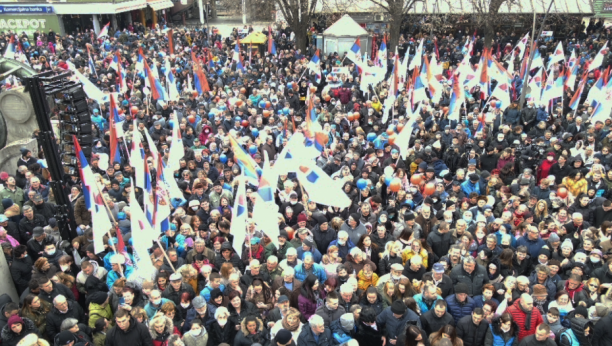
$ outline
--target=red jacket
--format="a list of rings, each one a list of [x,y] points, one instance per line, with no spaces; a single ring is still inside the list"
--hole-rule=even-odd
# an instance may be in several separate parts
[[[512,315],[514,322],[516,322],[519,328],[518,338],[519,342],[525,337],[536,333],[536,327],[544,322],[540,312],[538,308],[532,308],[532,313],[530,326],[529,330],[525,330],[525,324],[526,314],[524,313],[519,305],[520,303],[520,299],[516,299],[512,305],[505,311]]]

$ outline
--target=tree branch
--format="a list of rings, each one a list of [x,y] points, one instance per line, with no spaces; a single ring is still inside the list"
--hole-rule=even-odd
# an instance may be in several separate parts
[[[388,12],[391,12],[390,7],[387,5],[382,5],[384,4],[380,1],[376,0],[369,0],[372,2],[382,8]],[[393,0],[388,0],[387,3],[388,5],[388,3]]]

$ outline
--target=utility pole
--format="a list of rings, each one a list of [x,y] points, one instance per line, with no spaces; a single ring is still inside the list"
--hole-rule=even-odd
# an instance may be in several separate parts
[[[534,40],[534,36],[532,36],[530,42],[530,50],[529,59],[523,82],[520,98],[519,105],[518,105],[521,110],[525,102],[526,92],[527,94],[528,81],[533,60],[534,55],[533,52],[534,48],[533,46]],[[540,37],[546,22],[547,17],[554,3],[554,0],[551,0],[540,27],[536,37]],[[536,35],[535,30],[535,23],[536,15],[534,11],[534,21],[533,25],[534,35]]]

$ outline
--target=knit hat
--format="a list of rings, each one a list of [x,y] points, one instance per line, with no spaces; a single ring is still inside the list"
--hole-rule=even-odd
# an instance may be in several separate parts
[[[575,308],[575,315],[580,315],[584,317],[582,318],[588,318],[588,310],[585,306],[579,305]]]
[[[355,213],[351,213],[353,214],[350,214],[350,218],[354,220],[352,221],[359,222],[360,216],[359,218],[359,214]]]
[[[305,239],[304,239],[302,243],[307,246],[311,249],[314,248],[314,244],[312,240],[308,238],[307,238]]]
[[[14,203],[12,199],[8,198],[4,198],[3,200],[2,198],[2,205],[5,210],[11,207]]]
[[[283,229],[282,228],[279,232],[279,236],[277,237],[283,237],[288,240],[289,238],[287,231]]]
[[[547,248],[541,248],[539,252],[539,255],[544,255],[548,258],[550,258],[551,257],[551,253],[549,249]]]
[[[561,267],[561,262],[555,259],[550,259],[548,262],[548,266],[554,266]]]
[[[21,324],[22,326],[25,324],[23,320],[20,316],[16,315],[12,315],[8,320],[7,324],[9,327],[9,328],[13,326],[15,324]]]
[[[414,213],[408,213],[404,215],[404,221],[408,221],[416,219],[415,218],[415,217]]]
[[[304,213],[300,213],[297,218],[298,223],[301,222],[305,222],[307,221],[307,217]]]
[[[469,177],[470,181],[475,182],[477,182],[479,179],[478,175],[473,173],[469,175]]]
[[[214,289],[210,292],[210,299],[213,300],[223,295],[222,291],[218,288]]]
[[[393,302],[391,308],[391,312],[394,314],[402,315],[406,312],[407,308],[403,301],[399,300],[397,300]]]
[[[345,313],[340,317],[340,321],[342,328],[346,331],[351,331],[353,330],[355,325],[354,316],[352,313]]]
[[[292,338],[292,336],[291,332],[285,329],[280,329],[277,333],[274,339],[275,343],[278,344],[282,344],[284,345],[290,342]]]
[[[286,295],[281,295],[278,299],[277,303],[279,303],[277,304],[283,303],[290,300],[288,298]],[[212,298],[212,294],[211,292],[211,296]]]
[[[455,294],[463,294],[461,293],[468,294],[469,292],[469,290],[467,284],[460,282],[455,287]]]
[[[551,233],[549,237],[549,242],[552,243],[560,241],[560,240],[559,236],[555,233]]]
[[[560,247],[562,249],[566,247],[569,247],[572,252],[574,248],[573,245],[572,241],[569,238],[564,240]]]
[[[108,294],[105,292],[97,291],[88,295],[90,302],[100,305],[101,305],[105,302],[108,297]]]
[[[610,309],[606,306],[600,303],[596,303],[595,306],[591,307],[592,310],[594,307],[595,313],[595,317],[601,318],[606,316],[608,314],[609,310]]]
[[[538,284],[533,286],[533,296],[547,296],[547,291],[545,286],[540,284]]]
[[[192,305],[193,305],[195,309],[200,309],[206,306],[206,302],[202,296],[200,295],[199,295],[192,300]]]
[[[63,346],[68,344],[73,341],[76,342],[77,340],[73,333],[68,330],[63,330],[65,331],[60,332],[55,340],[57,341],[57,345]]]

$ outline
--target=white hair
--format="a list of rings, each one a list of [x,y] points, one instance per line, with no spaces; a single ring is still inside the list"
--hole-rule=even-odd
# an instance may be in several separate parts
[[[295,274],[295,270],[293,268],[289,267],[285,269],[284,269],[283,273],[283,277],[290,276],[294,276]]]
[[[314,261],[314,258],[312,253],[310,252],[305,252],[303,255],[303,262],[305,262],[307,258],[309,258]]]
[[[209,265],[203,265],[201,269],[200,270],[201,273],[203,274],[208,273],[209,275],[212,271],[212,267]]]
[[[347,232],[345,231],[339,231],[338,234],[338,239],[343,238],[348,238],[349,236]]]
[[[572,218],[583,218],[583,215],[581,213],[577,212],[576,212],[572,214]]]
[[[62,300],[67,301],[66,297],[65,296],[60,294],[61,295],[57,295],[53,300],[53,304],[56,305],[60,303],[58,302]]]
[[[230,316],[228,309],[225,307],[221,306],[217,308],[214,314],[214,318],[217,319],[221,316],[224,315]]]
[[[423,261],[422,256],[418,255],[414,255],[410,260],[411,263],[414,264],[422,264]]]
[[[289,248],[286,253],[286,256],[297,256],[297,250],[294,248]]]
[[[312,327],[324,325],[324,321],[322,317],[318,315],[312,315],[309,320],[309,322],[311,326]],[[352,293],[352,288],[351,291]]]
[[[354,247],[354,248],[350,250],[350,254],[353,258],[357,256],[358,255],[362,256],[363,259],[363,251],[360,249],[356,247]]]
[[[250,267],[255,266],[261,265],[260,264],[259,260],[255,259],[253,259],[252,261],[251,259],[250,266]]]
[[[341,285],[340,288],[340,293],[353,293],[353,286],[347,282],[347,283]]]
[[[278,263],[278,258],[276,256],[272,255],[267,258],[267,262],[276,263]]]

